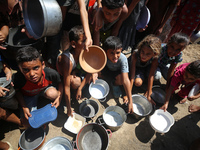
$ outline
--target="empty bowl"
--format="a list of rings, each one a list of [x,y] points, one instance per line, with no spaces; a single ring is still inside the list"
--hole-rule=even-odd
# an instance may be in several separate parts
[[[87,118],[91,118],[95,116],[98,112],[99,110],[99,106],[97,102],[94,100],[88,99],[84,101],[80,104],[79,108],[79,112],[83,117]]]
[[[159,109],[155,111],[153,115],[151,115],[149,119],[151,127],[156,131],[160,133],[164,133],[168,132],[171,127],[174,123],[174,117],[168,112],[161,109]]]
[[[106,96],[108,95],[110,87],[109,89],[109,87],[108,83],[105,81],[101,79],[99,79],[95,81],[95,84],[92,82],[89,87],[89,91],[90,95],[96,99],[98,99],[102,102],[106,100]]]
[[[149,23],[150,19],[150,13],[149,9],[145,6],[141,9],[140,15],[136,24],[136,29],[139,30],[141,28],[145,28],[148,23]]]
[[[133,108],[134,113],[133,113],[137,119],[141,117],[147,116],[148,115],[151,113],[153,108],[152,109],[152,104],[149,102],[145,96],[137,94],[133,94],[132,96]]]
[[[94,45],[93,45],[89,47],[89,52],[85,51],[87,50],[82,50],[79,57],[79,61],[80,65],[84,71],[85,71],[89,73],[96,73],[101,71],[105,66],[107,61],[107,57],[106,54],[103,49],[98,46]]]
[[[151,97],[154,101],[156,103],[156,107],[161,107],[165,102],[165,98],[166,94],[164,90],[159,86],[156,86],[152,88],[152,93]]]

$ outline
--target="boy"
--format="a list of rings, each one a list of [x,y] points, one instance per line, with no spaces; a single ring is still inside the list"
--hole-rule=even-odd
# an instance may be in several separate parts
[[[102,28],[98,30],[97,28],[95,31],[95,27],[97,26],[95,22],[92,26],[93,38],[93,42],[96,45],[100,45],[100,42],[103,43],[107,37],[111,35],[111,30],[115,30],[117,36],[118,31],[116,31],[113,26],[117,23],[119,19],[122,20],[120,15],[124,15],[124,13],[122,14],[122,12],[124,4],[124,0],[115,1],[111,0],[103,0],[101,1],[102,7],[102,9],[100,10],[98,18],[103,18],[103,24]],[[90,9],[94,9],[89,12],[90,14],[88,15],[92,17],[90,18],[96,17],[95,14],[97,10],[96,11],[96,7]],[[119,26],[116,28],[118,29],[121,27]]]
[[[82,96],[82,89],[86,83],[88,83],[91,79],[91,74],[87,74],[81,70],[79,63],[79,56],[81,51],[84,50],[84,46],[86,39],[84,31],[82,26],[74,26],[69,32],[69,38],[71,46],[60,55],[58,56],[56,65],[57,67],[57,69],[60,75],[63,76],[64,85],[64,89],[65,97],[67,108],[67,114],[68,116],[72,116],[71,104],[70,103],[71,98],[70,91],[71,88],[75,90],[77,90],[76,97],[76,99],[80,99]],[[84,78],[82,82],[81,81],[82,76]]]
[[[62,86],[59,74],[54,70],[46,67],[42,58],[38,51],[36,49],[32,47],[26,47],[19,49],[16,55],[16,60],[18,65],[21,72],[18,72],[15,74],[13,79],[14,87],[16,90],[16,95],[19,102],[22,108],[24,113],[24,117],[28,120],[31,116],[30,112],[35,109],[37,108],[37,102],[39,97],[42,96],[51,100],[52,102],[52,106],[58,107],[60,103],[62,94]],[[56,89],[56,86],[58,86],[59,90]]]
[[[103,49],[106,51],[107,59],[108,57],[106,67],[103,69],[102,74],[108,77],[112,80],[114,79],[114,83],[110,83],[115,85],[113,87],[114,96],[118,94],[115,90],[116,88],[115,84],[116,85],[123,85],[124,88],[127,96],[128,98],[128,113],[133,113],[132,95],[131,92],[130,85],[130,81],[128,75],[129,70],[128,66],[128,62],[126,57],[125,55],[121,53],[122,49],[122,43],[119,38],[114,36],[109,36],[105,41],[103,45]]]

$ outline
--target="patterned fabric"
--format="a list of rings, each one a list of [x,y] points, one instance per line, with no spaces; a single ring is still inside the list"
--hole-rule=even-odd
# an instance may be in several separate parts
[[[166,66],[167,64],[171,64],[172,62],[176,64],[182,61],[182,54],[183,56],[182,52],[178,55],[173,57],[169,57],[167,53],[167,45],[163,47],[162,46],[161,53],[161,54],[158,60],[159,64],[159,66]]]

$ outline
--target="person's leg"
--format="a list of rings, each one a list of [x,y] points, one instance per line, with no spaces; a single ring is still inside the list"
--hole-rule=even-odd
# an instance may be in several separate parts
[[[136,69],[135,78],[134,85],[138,87],[142,86],[144,79],[144,75],[145,69],[140,67],[137,67]]]

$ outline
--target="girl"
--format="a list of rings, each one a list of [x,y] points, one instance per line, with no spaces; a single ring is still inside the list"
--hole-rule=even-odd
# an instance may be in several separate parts
[[[138,45],[138,50],[137,50],[132,54],[131,58],[130,73],[131,89],[132,91],[133,84],[138,87],[142,85],[145,78],[146,76],[148,79],[148,88],[145,94],[145,95],[150,102],[154,104],[156,103],[150,97],[152,93],[152,88],[154,77],[155,72],[158,65],[158,56],[160,53],[161,44],[161,40],[157,37],[153,35],[147,35]],[[124,100],[126,101],[126,99],[124,96]]]
[[[179,99],[183,103],[185,102],[188,94],[192,88],[196,83],[200,84],[200,60],[198,60],[191,63],[185,63],[176,68],[176,71],[173,76],[171,80],[171,83],[167,91],[165,99],[165,104],[160,108],[163,109],[165,112],[167,108],[169,103],[170,98],[173,92],[178,89],[181,84],[181,88],[177,95]],[[198,91],[196,95],[188,97],[189,100],[193,100],[199,98],[200,96],[200,92]],[[190,110],[190,109],[194,109],[194,105],[192,106],[193,105],[189,106],[189,109],[190,113],[192,110]]]
[[[170,39],[167,44],[166,46],[162,47],[161,52],[161,54],[158,61],[159,63],[159,65],[157,69],[156,76],[160,79],[162,73],[163,78],[168,81],[167,82],[166,90],[169,86],[171,77],[173,76],[174,72],[175,69],[178,63],[182,61],[182,52],[189,43],[189,37],[186,35],[182,33],[175,33]]]

